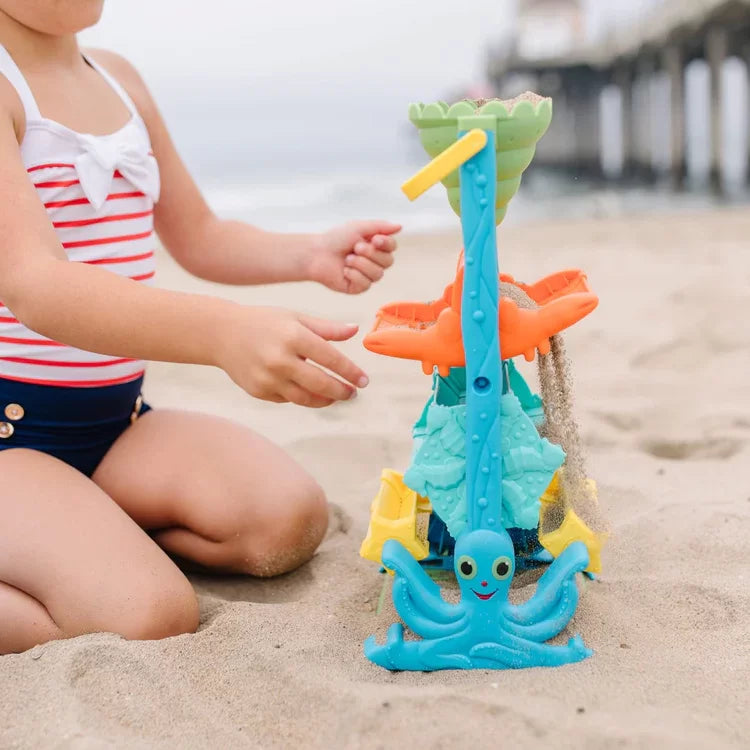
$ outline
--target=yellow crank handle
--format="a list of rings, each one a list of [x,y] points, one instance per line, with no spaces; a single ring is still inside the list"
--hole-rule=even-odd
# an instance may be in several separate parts
[[[487,135],[485,131],[480,129],[472,129],[435,158],[416,174],[402,185],[402,190],[411,201],[415,200],[430,188],[444,179],[483,149],[487,142]]]

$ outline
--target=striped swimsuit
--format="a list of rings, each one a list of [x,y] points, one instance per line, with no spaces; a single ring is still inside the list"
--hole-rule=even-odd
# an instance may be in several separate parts
[[[26,169],[69,260],[94,265],[143,284],[152,284],[155,274],[153,208],[159,194],[159,174],[146,127],[133,103],[121,86],[93,60],[84,58],[120,96],[131,114],[127,124],[111,135],[95,136],[78,133],[41,115],[25,79],[5,49],[0,44],[0,72],[16,89],[26,111],[26,130],[20,149]],[[51,340],[27,328],[0,301],[0,421],[0,450],[16,447],[34,448],[54,455],[90,475],[115,439],[142,410],[140,394],[144,362],[88,352]]]

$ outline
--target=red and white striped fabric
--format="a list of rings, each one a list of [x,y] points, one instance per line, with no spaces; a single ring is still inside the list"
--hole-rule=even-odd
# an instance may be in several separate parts
[[[159,176],[146,128],[132,101],[116,81],[91,59],[85,60],[101,74],[121,97],[131,113],[131,120],[116,133],[104,137],[79,134],[58,123],[42,117],[26,81],[5,49],[0,44],[0,71],[16,89],[26,109],[26,133],[20,149],[24,164],[70,261],[91,264],[141,283],[151,284],[155,276],[153,208],[159,194]],[[0,301],[0,378],[47,385],[78,387],[108,386],[135,380],[143,374],[144,362],[137,360],[116,358],[84,351],[47,339],[24,326],[4,304]]]

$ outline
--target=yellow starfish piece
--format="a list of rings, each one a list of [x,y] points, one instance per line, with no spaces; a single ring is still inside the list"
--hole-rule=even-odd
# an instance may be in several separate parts
[[[593,532],[573,510],[567,509],[563,522],[557,530],[544,534],[540,534],[539,540],[543,547],[552,554],[556,559],[568,545],[575,541],[580,541],[584,543],[589,553],[589,564],[585,571],[592,573],[601,573],[601,551],[606,539],[606,534]]]
[[[402,474],[389,468],[382,471],[380,489],[371,505],[371,516],[367,534],[360,548],[360,556],[380,563],[384,543],[390,539],[397,539],[418,560],[426,558],[429,553],[428,529],[432,506],[428,499],[420,496],[404,483]]]

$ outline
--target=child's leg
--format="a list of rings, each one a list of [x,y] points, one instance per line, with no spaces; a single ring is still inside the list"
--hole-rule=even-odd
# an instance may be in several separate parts
[[[327,526],[327,505],[322,491],[310,476],[282,450],[248,429],[225,420],[196,414],[158,410],[147,413],[122,435],[107,455],[92,478],[142,527],[156,531],[154,537],[168,552],[209,567],[261,576],[273,576],[293,569],[310,559],[323,537]]]
[[[64,637],[63,631],[59,628],[41,603],[26,593],[12,586],[0,582],[0,654],[19,653],[35,645]]]
[[[188,581],[157,545],[95,484],[66,464],[38,452],[20,449],[0,451],[0,473],[3,491],[0,495],[0,654],[17,652],[53,638],[70,637],[88,632],[109,631],[135,639],[159,638],[195,630],[198,623],[197,601]]]

